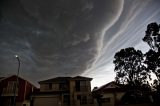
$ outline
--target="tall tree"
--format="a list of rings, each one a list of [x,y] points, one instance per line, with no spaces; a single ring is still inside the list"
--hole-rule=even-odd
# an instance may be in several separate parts
[[[154,22],[155,23],[150,23],[147,27],[146,33],[143,39],[143,41],[147,43],[150,47],[150,50],[145,54],[145,58],[146,58],[144,63],[146,64],[148,70],[150,70],[156,75],[157,79],[154,80],[152,87],[156,89],[156,91],[153,95],[154,102],[158,104],[160,104],[160,102],[158,98],[160,98],[160,25],[158,25],[158,24]]]
[[[158,25],[158,24],[154,22],[155,23],[150,23],[147,27],[146,33],[143,39],[144,42],[148,42],[147,43],[150,47],[151,49],[144,55],[146,56],[145,63],[147,64],[147,68],[153,72],[157,77],[158,82],[160,83],[160,25]]]
[[[150,78],[150,73],[146,68],[143,63],[143,54],[140,50],[136,50],[132,47],[128,47],[130,48],[122,49],[118,52],[115,54],[113,63],[115,64],[115,68],[114,70],[116,73],[116,81],[121,84],[125,84],[134,85],[147,83],[147,78]]]

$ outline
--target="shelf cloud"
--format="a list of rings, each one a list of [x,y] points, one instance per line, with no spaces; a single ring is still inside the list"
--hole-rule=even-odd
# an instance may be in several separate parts
[[[133,0],[100,0],[102,1],[94,0],[44,0],[1,0],[0,7],[0,69],[1,67],[0,76],[5,76],[17,73],[17,61],[14,56],[15,54],[19,55],[21,61],[20,76],[21,76],[33,82],[34,83],[39,80],[59,76],[71,76],[82,75],[92,77],[94,78],[93,82],[95,86],[98,81],[106,82],[114,77],[113,65],[112,63],[113,57],[116,51],[128,46],[132,46],[140,48],[141,40],[146,25],[152,21],[159,21],[159,15],[160,11],[158,6],[159,2],[158,0]]]

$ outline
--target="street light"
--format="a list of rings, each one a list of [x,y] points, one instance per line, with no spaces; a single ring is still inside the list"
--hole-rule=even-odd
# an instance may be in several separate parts
[[[20,64],[20,60],[18,56],[18,55],[15,55],[16,59],[17,57],[18,63],[18,67],[17,78],[19,75]]]
[[[18,63],[18,69],[16,79],[16,83],[14,85],[14,95],[13,106],[16,106],[16,89],[18,91],[19,86],[18,83],[19,81],[18,80],[20,67],[20,60],[18,56],[19,55],[15,55],[16,59],[17,57]],[[18,93],[18,92],[17,91],[17,93]],[[18,95],[17,94],[17,96],[18,96]]]

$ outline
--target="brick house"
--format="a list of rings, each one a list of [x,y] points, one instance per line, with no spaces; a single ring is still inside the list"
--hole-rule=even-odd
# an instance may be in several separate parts
[[[117,82],[111,81],[113,82],[110,82],[98,88],[94,89],[93,89],[92,93],[96,96],[96,94],[98,98],[101,105],[102,106],[114,106],[120,103],[122,98],[126,92],[126,91],[122,85],[115,83]]]
[[[82,77],[83,76],[78,76],[76,77],[58,77],[42,81],[39,82],[40,86],[40,92],[33,94],[32,97],[33,106],[92,106],[93,104],[93,102],[91,92],[91,85],[90,80],[91,82],[92,78]]]
[[[15,104],[13,104],[14,102],[14,98],[16,95],[15,103],[16,101],[16,106],[30,106],[30,96],[33,91],[37,89],[36,87],[26,80],[20,77],[16,78],[18,77],[16,75],[12,75],[12,76],[4,78],[0,78],[0,100],[1,106],[11,106]],[[18,80],[18,84],[16,83]]]

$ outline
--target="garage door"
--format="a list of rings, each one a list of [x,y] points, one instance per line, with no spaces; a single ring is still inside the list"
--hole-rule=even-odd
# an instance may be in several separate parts
[[[35,97],[33,101],[33,106],[60,106],[60,104],[59,97],[57,96],[53,96],[55,97]]]

